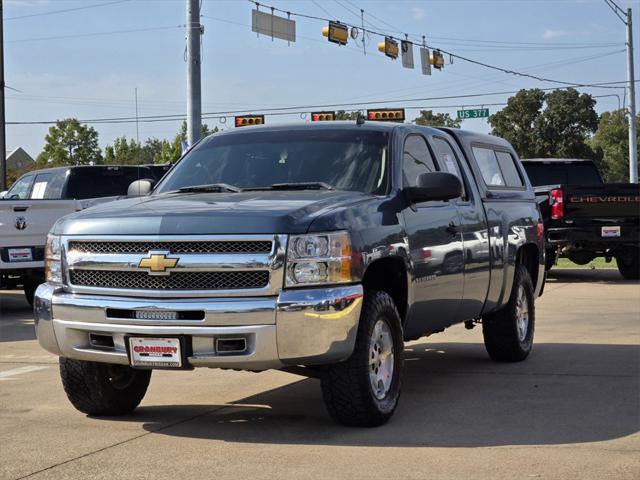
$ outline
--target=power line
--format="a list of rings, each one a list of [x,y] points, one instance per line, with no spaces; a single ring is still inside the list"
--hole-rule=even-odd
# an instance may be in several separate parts
[[[182,28],[186,25],[175,25],[173,26],[163,26],[132,29],[101,32],[95,32],[79,34],[74,34],[55,36],[39,37],[23,39],[11,40],[4,43],[20,43],[53,40],[75,38],[80,38],[96,36],[104,36],[120,34],[143,32],[163,30]]]
[[[334,103],[290,106],[256,109],[250,109],[208,112],[202,114],[203,118],[220,118],[236,114],[243,114],[249,111],[259,111],[268,115],[279,115],[305,113],[311,110],[326,108],[353,107],[389,104],[406,104],[414,102],[425,101],[459,99],[514,94],[520,92],[519,91],[509,91],[478,93],[461,95],[453,95],[419,98],[412,98],[358,102]],[[128,123],[137,121],[135,117],[114,117],[80,120],[78,122],[91,124],[106,123]],[[155,115],[138,117],[139,122],[172,121],[184,119],[186,114],[174,114],[170,115]],[[55,124],[57,121],[29,121],[19,122],[6,122],[11,125],[38,125]],[[550,87],[537,90],[548,91],[562,90],[567,87]],[[590,84],[582,87],[591,87],[597,86],[601,84]],[[605,82],[608,84],[623,83],[627,82]],[[406,108],[422,108],[415,106],[410,106]],[[603,96],[593,96],[598,98]]]
[[[568,86],[578,87],[583,85],[578,83],[552,79],[525,73],[506,68],[493,65],[466,57],[434,46],[423,43],[424,47],[437,50],[449,56],[466,62],[512,75],[530,78],[539,81],[560,84]],[[320,17],[291,11],[286,11],[274,6],[260,3],[255,0],[246,0],[249,2],[255,4],[257,9],[261,6],[269,9],[273,12],[278,12],[297,17],[327,22],[332,20]],[[398,40],[402,40],[401,38],[391,35],[387,32],[376,31],[368,29],[364,29],[367,32],[384,38],[389,37]],[[345,22],[341,22],[349,27],[361,28],[361,26]],[[617,88],[603,86],[602,88]]]
[[[23,15],[5,18],[4,20],[15,20],[35,17],[53,15],[63,13],[94,8],[110,6],[111,5],[123,3],[131,1],[132,0],[117,0],[110,2],[104,3],[77,7],[59,10],[38,13],[32,14]]]

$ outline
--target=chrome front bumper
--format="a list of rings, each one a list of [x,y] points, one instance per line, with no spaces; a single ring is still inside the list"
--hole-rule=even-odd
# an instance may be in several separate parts
[[[184,336],[190,340],[188,363],[192,366],[260,370],[292,365],[313,365],[339,362],[349,357],[353,352],[363,297],[363,287],[359,285],[282,291],[277,297],[168,299],[149,299],[71,294],[43,283],[36,291],[34,307],[37,337],[42,347],[54,354],[73,359],[122,364],[129,364],[125,343],[125,335]],[[161,316],[162,312],[202,312],[201,319],[147,320],[127,318],[121,312],[138,312],[156,312]],[[247,349],[241,353],[223,353],[216,351],[216,339],[245,338]],[[97,346],[91,341],[91,334],[112,337],[113,347]]]

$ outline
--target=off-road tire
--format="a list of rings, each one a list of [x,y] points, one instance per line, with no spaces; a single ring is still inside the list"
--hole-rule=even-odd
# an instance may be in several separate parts
[[[636,280],[640,279],[640,248],[634,247],[628,247],[628,249],[616,257],[616,260],[620,274],[626,279],[631,280]]]
[[[127,414],[134,410],[143,399],[150,381],[151,370],[137,370],[126,366],[76,360],[61,357],[59,360],[60,372],[63,386],[68,398],[76,409],[86,414],[94,416],[115,416]]]
[[[338,423],[349,426],[372,427],[384,424],[393,415],[400,395],[403,365],[403,337],[400,315],[391,297],[386,292],[373,291],[365,293],[354,350],[351,356],[346,361],[329,366],[325,369],[321,378],[321,384],[324,401],[331,417]],[[376,324],[381,318],[390,329],[393,348],[393,368],[391,384],[383,399],[378,399],[375,395],[369,378],[370,366],[370,341]]]
[[[494,361],[507,362],[517,362],[525,360],[532,349],[535,326],[535,313],[534,288],[528,271],[522,264],[516,265],[514,283],[508,303],[497,311],[483,317],[482,322],[484,342],[488,354]],[[526,333],[522,341],[519,337],[518,333],[517,306],[520,287],[524,290],[528,311],[528,319]]]

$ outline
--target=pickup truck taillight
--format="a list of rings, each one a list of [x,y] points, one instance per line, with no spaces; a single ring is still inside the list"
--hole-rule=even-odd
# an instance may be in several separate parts
[[[551,218],[556,220],[564,218],[564,195],[562,189],[553,189],[550,193]]]

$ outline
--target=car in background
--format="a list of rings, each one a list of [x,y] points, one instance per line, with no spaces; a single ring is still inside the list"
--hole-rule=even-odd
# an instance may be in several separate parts
[[[103,166],[71,166],[36,170],[23,174],[0,199],[0,287],[7,288],[22,285],[27,299],[31,302],[37,285],[44,281],[44,249],[47,233],[55,222],[64,215],[74,212],[127,195],[128,187],[135,180],[146,179],[155,184],[169,168],[164,165],[152,166],[123,166],[105,165]]]
[[[543,216],[546,235],[546,268],[551,270],[558,257],[566,257],[576,264],[584,265],[598,257],[604,257],[608,262],[615,258],[620,272],[625,279],[640,279],[640,188],[638,184],[622,183],[605,183],[593,161],[572,159],[548,159],[521,160],[532,184]]]

